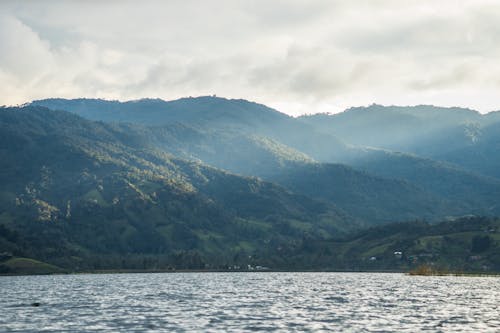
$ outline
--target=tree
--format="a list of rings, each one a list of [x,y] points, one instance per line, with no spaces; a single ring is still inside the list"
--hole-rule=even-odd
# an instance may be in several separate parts
[[[471,251],[475,253],[480,253],[485,251],[489,249],[492,243],[492,240],[490,236],[478,236],[480,235],[473,237],[471,247]]]

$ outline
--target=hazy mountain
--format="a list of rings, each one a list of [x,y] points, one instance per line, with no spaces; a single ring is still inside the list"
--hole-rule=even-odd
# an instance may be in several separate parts
[[[429,106],[402,107],[373,105],[369,107],[352,108],[338,114],[304,116],[296,119],[260,104],[245,101],[206,96],[194,98],[185,98],[173,101],[165,101],[157,99],[147,99],[125,102],[90,99],[51,99],[36,101],[32,104],[76,113],[88,119],[110,122],[125,122],[157,127],[169,127],[171,131],[177,126],[177,131],[189,139],[189,135],[195,136],[201,131],[205,140],[207,132],[213,141],[220,140],[221,133],[232,140],[236,140],[240,136],[242,150],[254,145],[245,144],[251,141],[272,140],[274,145],[283,145],[320,162],[349,163],[364,152],[363,146],[367,146],[414,154],[433,159],[448,161],[473,171],[495,176],[496,164],[489,165],[488,155],[494,153],[483,133],[490,126],[494,125],[500,118],[495,112],[484,116],[472,110],[459,108],[444,108]],[[482,151],[486,158],[477,157],[481,162],[476,163],[482,167],[473,167],[474,156],[472,152]],[[219,158],[224,158],[219,150],[213,159],[207,153],[202,160],[207,159],[212,165]],[[211,142],[204,144],[203,151],[208,152],[213,146]],[[478,150],[474,148],[480,141],[485,143]],[[466,149],[472,153],[472,158],[467,158]],[[464,151],[464,159],[460,158],[460,151]],[[250,170],[257,173],[259,167]],[[180,138],[181,145],[186,138]],[[249,156],[256,152],[249,151]]]
[[[279,186],[258,179],[238,176],[197,163],[179,159],[129,138],[141,137],[115,126],[91,122],[65,112],[58,112],[38,107],[0,109],[0,132],[2,137],[0,149],[0,181],[2,185],[0,193],[0,224],[12,233],[20,235],[15,242],[4,237],[1,243],[4,250],[43,260],[51,258],[52,262],[77,261],[84,257],[100,254],[160,254],[178,251],[197,250],[207,256],[224,257],[251,251],[272,241],[278,244],[302,237],[304,233],[322,237],[353,228],[353,220],[332,205],[292,193]]]
[[[409,107],[372,105],[368,107],[352,108],[337,114],[322,114],[300,117],[300,120],[325,133],[336,136],[350,144],[383,148],[400,151],[412,151],[412,147],[421,140],[427,140],[435,135],[439,135],[442,130],[448,128],[480,121],[481,115],[477,112],[472,110],[459,108],[443,108],[425,105]]]
[[[368,173],[358,171],[348,166],[337,164],[317,164],[310,164],[294,165],[288,168],[283,168],[267,179],[284,186],[297,193],[302,193],[312,197],[329,201],[334,203],[348,213],[361,219],[371,225],[399,221],[408,221],[418,219],[426,219],[434,221],[449,215],[459,215],[464,213],[459,204],[440,196],[424,190],[406,181],[378,177]]]
[[[354,108],[337,115],[318,115],[294,119],[262,105],[241,100],[231,100],[213,97],[200,97],[168,102],[157,100],[143,100],[122,103],[97,100],[47,100],[34,102],[57,108],[61,108],[97,119],[116,121],[124,118],[137,123],[154,123],[147,118],[156,119],[155,126],[142,127],[143,136],[150,144],[177,156],[202,161],[210,165],[244,175],[257,176],[279,183],[294,191],[331,201],[354,216],[373,221],[390,221],[414,218],[441,218],[448,215],[479,214],[494,215],[500,209],[496,204],[500,187],[497,181],[468,172],[456,166],[426,158],[376,149],[366,149],[361,146],[347,146],[330,133],[338,133],[350,143],[386,142],[390,145],[406,146],[408,151],[419,151],[425,156],[440,154],[471,145],[479,136],[474,121],[481,121],[481,115],[473,110],[454,108],[440,108],[429,106],[405,107],[385,107],[376,105],[366,108]],[[375,177],[344,167],[337,166],[319,167],[310,163],[314,160],[321,162],[342,162],[379,176]],[[318,186],[307,186],[308,182],[318,184]],[[256,115],[253,121],[249,120],[252,113]],[[393,178],[399,181],[379,178]]]
[[[299,119],[321,132],[337,136],[347,143],[360,147],[367,146],[392,151],[407,153],[434,160],[448,162],[455,165],[456,171],[460,168],[475,173],[499,178],[500,163],[497,158],[499,151],[498,131],[500,122],[500,112],[492,112],[482,115],[475,111],[461,108],[445,108],[430,106],[402,107],[373,105],[368,107],[352,108],[341,113],[332,115],[324,114],[300,117]],[[339,161],[346,163],[352,163],[358,159],[362,161],[373,157],[365,157],[354,148],[351,155],[347,154],[343,155]],[[384,175],[390,174],[389,163],[395,163],[395,168],[401,169],[394,156],[387,155],[388,161],[378,161],[384,165]],[[415,166],[410,166],[407,161],[402,163],[407,167],[407,174],[412,169],[418,169],[420,162]],[[374,171],[369,165],[364,170]],[[433,163],[435,168],[440,163]],[[378,156],[378,160],[385,158]]]
[[[488,113],[483,116],[483,122],[485,125],[489,125],[500,122],[500,111],[494,111]]]
[[[63,110],[75,113],[87,119],[114,122],[126,122],[153,125],[162,125],[179,122],[204,125],[212,123],[219,127],[229,124],[239,124],[243,126],[259,125],[263,123],[275,123],[289,119],[286,115],[263,105],[239,99],[228,99],[210,96],[191,98],[184,98],[172,101],[166,101],[159,99],[143,99],[124,102],[95,99],[48,99],[35,101],[31,104],[46,107],[55,110]]]
[[[348,150],[347,146],[334,136],[319,132],[311,126],[306,125],[291,117],[263,105],[243,100],[228,99],[209,96],[191,98],[185,98],[173,101],[154,100],[148,99],[126,102],[110,101],[91,99],[50,99],[35,101],[31,104],[47,107],[56,110],[62,110],[72,112],[88,119],[110,122],[126,122],[154,126],[162,126],[182,123],[182,124],[206,130],[231,130],[241,134],[262,136],[273,139],[302,152],[315,159],[332,161],[340,159]]]
[[[214,97],[199,97],[167,102],[149,99],[127,102],[81,99],[73,100],[57,99],[41,100],[22,108],[2,108],[0,115],[0,249],[65,267],[148,267],[152,265],[200,268],[210,265],[262,263],[272,257],[270,263],[291,265],[285,257],[295,255],[304,258],[301,248],[311,240],[318,243],[364,226],[397,221],[454,219],[463,215],[499,215],[500,181],[490,176],[497,176],[499,136],[496,114],[484,116],[467,109],[424,106],[355,108],[338,115],[321,115],[293,118],[260,104]]]
[[[470,172],[447,162],[438,161],[409,154],[371,149],[367,149],[365,153],[350,161],[351,166],[381,177],[388,177],[403,180],[415,185],[424,190],[437,196],[454,202],[456,210],[464,214],[473,214],[495,216],[500,214],[500,207],[498,199],[500,195],[500,181],[494,178]]]
[[[313,163],[313,159],[307,155],[297,150],[268,137],[252,134],[247,134],[232,130],[215,130],[196,128],[183,124],[175,124],[158,127],[149,127],[146,136],[151,139],[151,144],[174,155],[201,161],[207,164],[239,174],[250,176],[264,176],[287,165],[299,163]]]
[[[173,131],[171,127],[154,128],[149,136],[155,138],[155,144],[166,151],[184,156],[236,173],[249,176],[253,175],[279,184],[295,192],[329,201],[353,216],[370,223],[374,223],[421,218],[437,219],[449,215],[461,214],[464,210],[454,209],[457,205],[407,182],[377,177],[354,169],[345,165],[317,163],[306,155],[298,151],[269,138],[254,136],[246,136],[238,133],[219,131],[206,133],[192,130],[186,139],[183,134],[187,131],[177,131],[177,125]]]
[[[435,154],[435,158],[445,160],[477,173],[492,176],[500,179],[500,123],[498,122],[479,128],[476,132],[475,139],[471,143],[467,144]]]

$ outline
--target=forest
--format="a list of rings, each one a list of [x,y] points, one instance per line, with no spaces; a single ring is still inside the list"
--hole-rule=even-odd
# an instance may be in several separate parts
[[[332,270],[406,271],[419,264],[426,263],[464,271],[500,271],[499,251],[500,181],[499,177],[500,119],[496,113],[482,115],[472,110],[426,106],[353,108],[339,114],[290,117],[266,106],[243,100],[234,100],[208,96],[173,101],[143,100],[128,102],[82,99],[73,100],[49,99],[18,107],[0,108],[0,272],[8,274],[40,272],[72,272],[118,270]]]

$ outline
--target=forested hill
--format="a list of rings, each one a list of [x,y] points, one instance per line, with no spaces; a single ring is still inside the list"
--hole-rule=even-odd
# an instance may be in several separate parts
[[[387,222],[417,218],[436,219],[472,214],[493,216],[500,215],[500,179],[495,176],[500,167],[500,149],[495,130],[498,118],[495,113],[484,115],[468,109],[427,106],[403,107],[373,105],[369,107],[353,108],[334,115],[316,115],[293,118],[265,106],[247,101],[206,96],[166,102],[161,100],[141,100],[124,102],[84,99],[71,100],[55,99],[36,101],[32,103],[77,113],[90,118],[113,122],[127,121],[136,124],[148,124],[145,135],[157,148],[183,158],[192,159],[223,169],[248,176],[258,176],[272,182],[277,182],[295,191],[307,191],[308,195],[328,200],[335,199],[334,203],[351,214],[376,222]],[[309,162],[340,163],[368,173],[368,175],[349,169],[349,176],[345,167],[318,167]],[[315,192],[311,192],[312,187],[306,188],[308,174],[324,180]],[[394,180],[383,185],[375,185],[381,178]],[[401,182],[396,187],[394,181]]]
[[[317,201],[256,178],[237,176],[196,162],[183,160],[143,144],[139,134],[114,126],[88,121],[66,112],[54,111],[39,107],[0,109],[1,156],[0,163],[0,222],[2,232],[0,246],[2,251],[47,261],[65,267],[70,267],[81,261],[81,265],[91,268],[99,256],[135,254],[200,256],[213,257],[215,261],[238,255],[246,255],[268,243],[285,244],[301,238],[304,233],[322,238],[345,232],[355,227],[357,222],[331,204]]]
[[[63,267],[80,269],[158,267],[197,268],[266,263],[282,267],[305,267],[305,261],[318,268],[327,263],[314,259],[325,251],[342,251],[336,247],[316,249],[306,256],[303,244],[329,242],[367,227],[389,223],[425,220],[433,223],[458,220],[464,216],[487,216],[493,219],[500,214],[500,180],[497,173],[499,151],[496,114],[482,115],[474,111],[456,108],[375,106],[347,110],[339,115],[322,115],[294,118],[257,103],[206,96],[169,101],[148,99],[126,102],[85,99],[53,99],[36,101],[25,107],[0,108],[0,253],[16,257],[27,257]],[[341,267],[350,256],[327,256]],[[491,237],[492,249],[498,240]],[[297,266],[288,259],[297,257]]]
[[[70,111],[88,119],[108,121],[137,123],[151,125],[161,125],[178,122],[203,124],[209,122],[219,125],[241,123],[247,125],[281,122],[291,118],[286,115],[263,105],[240,99],[228,99],[217,97],[206,96],[194,98],[184,98],[172,101],[166,101],[159,99],[142,99],[134,101],[121,102],[95,99],[50,99],[34,101],[33,105],[43,106],[55,110],[63,110]]]
[[[286,255],[281,265],[299,269],[313,269],[359,271],[407,271],[415,270],[422,266],[443,274],[457,272],[500,272],[500,220],[477,217],[468,217],[453,221],[430,224],[420,221],[401,223],[389,224],[364,230],[340,239],[316,241],[312,239],[304,239],[298,246],[281,249]]]

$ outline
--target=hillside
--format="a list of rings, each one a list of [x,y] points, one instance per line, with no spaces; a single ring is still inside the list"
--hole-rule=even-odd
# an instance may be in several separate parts
[[[316,128],[322,132],[334,135],[351,144],[383,148],[400,151],[409,151],[421,140],[428,140],[434,136],[439,136],[442,131],[448,128],[480,121],[481,115],[477,112],[472,110],[459,108],[444,108],[425,105],[410,107],[373,105],[366,107],[351,108],[341,113],[329,115],[321,114],[301,117],[300,120]]]
[[[352,108],[337,114],[322,114],[300,117],[299,120],[312,127],[319,132],[338,137],[346,143],[360,147],[368,147],[414,155],[437,161],[444,161],[455,165],[455,169],[467,170],[472,173],[499,178],[499,165],[498,158],[499,146],[498,131],[500,120],[497,111],[482,115],[475,111],[461,108],[445,108],[425,105],[410,107],[372,105],[368,107]],[[338,162],[350,163],[352,157],[344,154]]]
[[[366,266],[365,257],[356,257],[346,244],[354,240],[341,238],[366,227],[395,222],[406,222],[424,238],[435,226],[415,227],[414,220],[453,221],[463,216],[499,216],[500,181],[496,178],[497,124],[495,115],[483,116],[474,111],[456,108],[375,106],[348,110],[339,116],[323,115],[293,118],[258,103],[214,97],[202,97],[167,101],[146,99],[128,102],[82,99],[73,100],[55,99],[36,101],[25,107],[0,109],[0,253],[6,253],[27,267],[58,267],[64,270],[182,268],[209,268],[254,265],[303,268],[310,267],[366,267],[376,269],[410,268],[405,264],[380,261],[374,266]],[[399,224],[391,224],[387,230],[400,230]],[[483,263],[493,268],[494,259]],[[469,269],[478,268],[460,260]],[[468,243],[460,244],[463,254]]]
[[[302,269],[310,269],[362,271],[407,271],[417,268],[422,265],[427,265],[443,272],[468,272],[487,273],[500,271],[500,219],[475,218],[465,218],[432,225],[418,221],[406,223],[389,224],[361,231],[341,239],[318,241],[311,239],[306,239],[296,246],[281,249],[282,259],[274,255],[274,265]],[[271,261],[265,264],[271,265]]]
[[[464,213],[453,204],[442,197],[436,196],[406,182],[378,177],[356,170],[345,165],[324,164],[318,163],[303,153],[276,141],[262,136],[248,135],[226,130],[206,131],[178,124],[167,126],[150,128],[146,136],[152,139],[151,144],[167,152],[199,161],[235,173],[248,176],[258,176],[268,181],[275,182],[295,192],[330,202],[351,215],[369,224],[419,218],[438,219],[448,215],[459,215]]]
[[[2,185],[0,196],[1,249],[22,257],[34,258],[62,267],[105,265],[112,267],[118,263],[100,263],[101,256],[119,256],[129,253],[136,255],[178,255],[212,257],[214,261],[251,251],[271,241],[278,244],[290,242],[308,233],[320,238],[354,228],[353,220],[332,205],[294,194],[276,185],[253,178],[238,176],[194,162],[183,160],[138,143],[125,145],[123,138],[135,137],[128,132],[120,132],[119,127],[88,121],[74,115],[38,107],[0,109],[0,132],[2,136],[0,151],[0,181]]]
[[[92,99],[50,99],[34,101],[31,105],[47,107],[54,110],[62,110],[74,113],[88,119],[115,123],[124,122],[159,127],[182,124],[199,129],[214,131],[231,131],[241,134],[269,138],[302,152],[313,158],[333,160],[338,159],[345,154],[348,148],[343,142],[331,135],[319,132],[312,127],[300,122],[293,118],[263,105],[243,100],[228,99],[210,96],[203,96],[194,98],[184,98],[172,101],[155,100],[147,99],[125,102],[111,101]]]
[[[400,221],[408,221],[416,219],[424,219],[435,221],[450,215],[460,215],[464,212],[452,201],[425,191],[418,187],[404,181],[374,176],[368,173],[358,171],[348,166],[337,164],[316,164],[295,165],[288,168],[284,168],[275,174],[267,178],[297,193],[302,193],[312,197],[332,202],[348,213],[361,219],[370,225]]]
[[[93,99],[49,99],[33,101],[32,105],[42,106],[51,109],[69,111],[91,120],[100,120],[110,122],[125,122],[152,125],[162,125],[174,123],[185,123],[200,124],[213,123],[220,127],[229,124],[240,123],[245,126],[264,123],[284,121],[290,117],[284,114],[263,105],[239,99],[230,99],[208,96],[193,98],[186,98],[170,101],[166,101],[159,99],[143,99],[124,102]]]
[[[478,173],[490,176],[500,179],[500,123],[496,122],[482,127],[478,129],[477,134],[474,141],[469,144],[460,146],[446,151],[435,154],[435,158],[445,160],[477,173]]]
[[[238,131],[226,129],[214,130],[199,128],[184,124],[175,124],[171,125],[150,127],[143,134],[150,139],[151,144],[160,149],[175,155],[190,159],[198,160],[209,165],[235,173],[250,176],[263,176],[286,165],[315,162],[311,157],[291,147],[270,138],[259,135],[242,133]]]
[[[350,165],[356,168],[381,177],[388,177],[409,182],[428,192],[456,203],[455,209],[465,215],[470,214],[496,216],[500,215],[500,206],[498,206],[498,198],[500,198],[500,183],[498,179],[471,172],[445,161],[434,160],[417,156],[412,154],[397,153],[374,149],[367,149],[363,154],[350,161]]]
[[[472,214],[494,216],[500,212],[497,202],[500,195],[500,182],[487,176],[494,175],[495,158],[485,154],[480,163],[482,170],[490,170],[490,175],[457,162],[460,155],[450,153],[469,146],[475,137],[471,121],[482,121],[484,117],[472,110],[457,108],[441,108],[430,106],[402,107],[386,107],[375,105],[365,108],[353,108],[336,115],[316,115],[294,119],[257,103],[213,97],[199,97],[167,102],[159,100],[144,100],[125,102],[79,99],[75,100],[53,99],[33,102],[38,104],[61,108],[96,119],[117,122],[124,118],[134,123],[124,132],[141,134],[133,140],[146,141],[150,145],[177,156],[202,162],[231,172],[249,176],[258,176],[270,181],[277,182],[293,191],[332,202],[352,215],[370,223],[423,218],[434,220],[446,217]],[[351,145],[368,143],[374,145],[388,142],[410,153]],[[343,167],[318,167],[311,162],[342,163],[365,172],[361,172]],[[144,126],[145,119],[156,119],[155,126]],[[338,140],[334,134],[343,138],[348,144]],[[474,163],[474,158],[465,159],[470,164]],[[448,151],[448,158],[440,157]],[[486,143],[489,149],[496,146]],[[309,186],[310,182],[321,186]],[[251,114],[256,115],[250,123]],[[422,156],[416,155],[414,151],[420,152]]]

